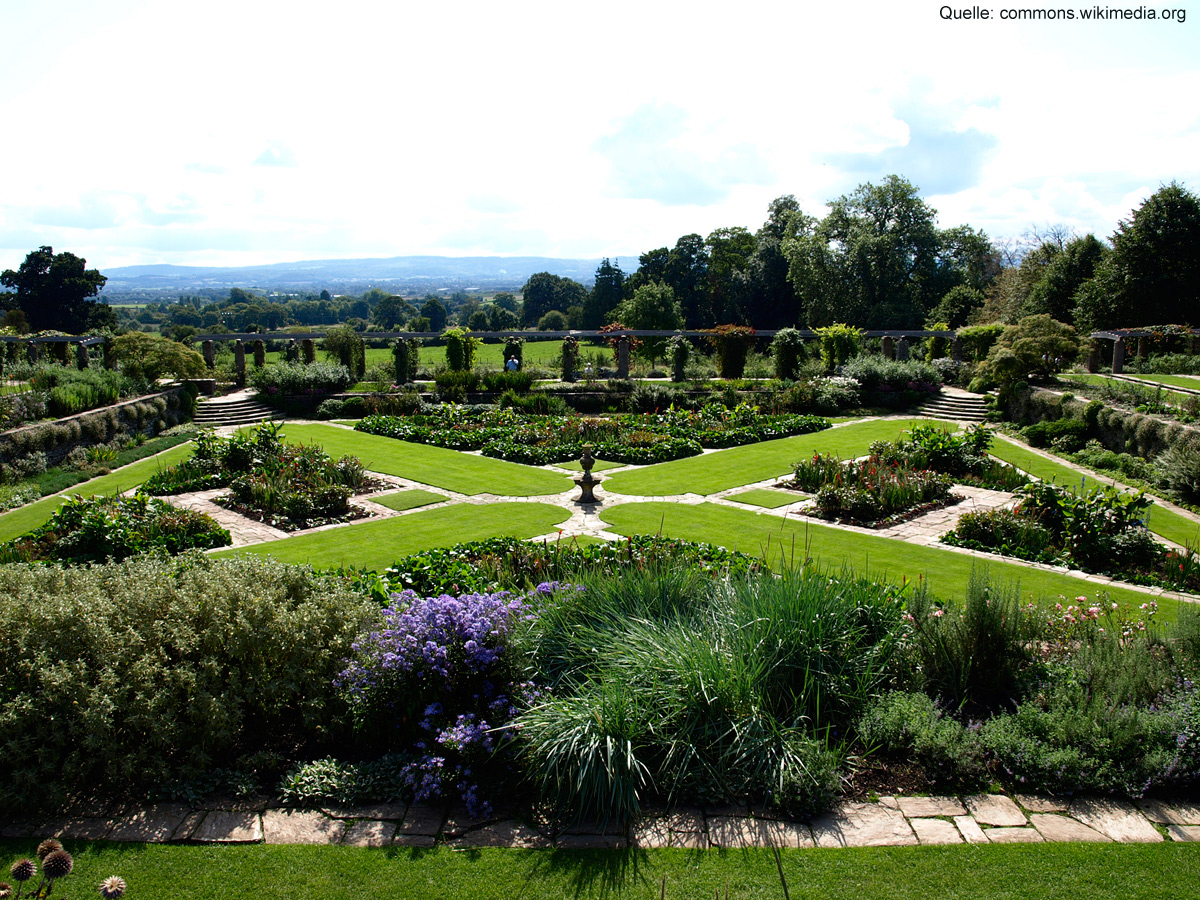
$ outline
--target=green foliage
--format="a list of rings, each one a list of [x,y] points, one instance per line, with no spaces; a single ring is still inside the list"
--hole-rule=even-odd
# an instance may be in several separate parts
[[[960,327],[956,333],[962,345],[963,355],[965,359],[977,362],[981,362],[986,359],[992,347],[1004,331],[1006,326],[1000,323]]]
[[[1083,448],[1089,431],[1088,425],[1082,420],[1070,418],[1063,418],[1055,420],[1046,420],[1024,427],[1021,433],[1027,439],[1031,446],[1040,447],[1052,445],[1066,452],[1074,452]]]
[[[804,338],[798,330],[793,328],[785,328],[778,330],[770,346],[770,351],[774,359],[775,377],[784,380],[793,380],[798,377],[800,364],[806,359],[806,352],[804,346]]]
[[[208,371],[203,358],[196,350],[167,338],[138,331],[132,331],[116,336],[113,340],[114,349],[122,372],[130,377],[142,379],[151,384],[165,376],[180,379],[203,377]]]
[[[826,372],[832,372],[859,353],[863,332],[852,326],[838,323],[814,329],[819,338],[821,356]]]
[[[283,777],[278,788],[279,797],[286,804],[299,807],[314,807],[332,805],[349,806],[373,802],[389,803],[410,801],[412,792],[404,780],[404,768],[411,760],[406,754],[387,754],[379,759],[363,763],[345,762],[332,757],[296,764]]]
[[[986,786],[987,773],[981,742],[976,733],[967,729],[953,716],[944,714],[934,700],[924,693],[894,691],[880,697],[869,705],[857,724],[859,741],[873,751],[881,752],[894,762],[916,761],[935,782],[959,785],[970,789]]]
[[[338,362],[350,372],[353,379],[360,379],[365,371],[365,346],[362,336],[348,326],[338,326],[326,332],[323,342],[327,357],[330,361]]]
[[[958,519],[951,540],[944,538],[947,543],[977,549],[994,550],[1002,554],[1038,561],[1053,561],[1055,554],[1051,547],[1052,534],[1049,530],[1040,524],[1009,509],[1002,508],[967,512]]]
[[[68,795],[163,791],[169,782],[190,780],[259,751],[305,752],[327,748],[344,735],[345,710],[332,683],[370,606],[341,580],[259,559],[215,559],[192,553],[174,560],[146,557],[85,568],[15,565],[0,567],[0,697],[0,804],[13,809],[63,801]]]
[[[675,335],[666,341],[666,352],[670,359],[671,365],[671,380],[676,383],[680,383],[686,379],[686,371],[691,349],[690,341],[682,335]]]
[[[527,394],[532,390],[535,379],[529,372],[519,370],[515,371],[502,370],[483,372],[480,378],[480,385],[484,391],[495,392],[511,391],[517,394]]]
[[[350,386],[352,379],[351,371],[343,364],[331,362],[316,362],[309,364],[294,362],[278,363],[255,370],[250,376],[250,385],[268,402],[277,398],[297,397],[342,392]]]
[[[737,325],[721,325],[707,331],[705,340],[713,349],[720,377],[726,379],[737,379],[743,376],[747,355],[754,342],[755,331],[752,327]]]
[[[1200,441],[1185,442],[1180,441],[1173,444],[1154,461],[1164,482],[1184,500],[1195,503],[1200,502]]]
[[[131,497],[85,498],[78,496],[65,500],[45,525],[0,547],[0,562],[27,562],[51,560],[80,564],[108,560],[122,560],[135,554],[158,550],[174,555],[193,548],[208,549],[230,545],[230,534],[207,514],[173,507],[163,501],[138,494]]]
[[[477,338],[470,335],[466,328],[457,327],[447,329],[441,334],[446,346],[446,355],[448,368],[453,372],[468,372],[473,369],[478,348],[482,342]]]
[[[1070,363],[1078,353],[1079,345],[1075,329],[1071,326],[1052,319],[1046,314],[1023,317],[1017,324],[1006,327],[979,368],[980,375],[1003,387],[1028,377],[1046,377]]]
[[[50,330],[70,334],[84,334],[93,329],[117,326],[110,305],[93,300],[108,280],[96,269],[84,269],[87,261],[68,252],[55,253],[49,245],[28,253],[18,270],[4,270],[0,275],[0,284],[15,290],[12,301],[24,314],[29,330],[35,333]]]

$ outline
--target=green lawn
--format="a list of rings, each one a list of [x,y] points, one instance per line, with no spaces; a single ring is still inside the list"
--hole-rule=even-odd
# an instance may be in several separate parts
[[[1087,581],[1058,572],[1026,567],[981,554],[970,554],[829,527],[804,517],[784,518],[708,503],[689,505],[665,502],[626,503],[601,510],[600,516],[611,531],[624,535],[661,533],[673,538],[707,542],[759,556],[776,566],[786,566],[810,556],[828,568],[852,567],[858,574],[895,581],[924,579],[935,595],[947,599],[962,600],[973,568],[986,568],[995,581],[1019,582],[1022,598],[1038,601],[1106,592],[1113,600],[1138,606],[1152,598],[1147,594]],[[1176,601],[1166,597],[1158,599],[1163,620],[1173,620]]]
[[[753,489],[735,494],[727,495],[726,499],[746,504],[769,509],[775,509],[805,499],[806,495],[797,492],[766,489]]]
[[[138,461],[113,472],[76,485],[65,493],[44,498],[36,502],[0,515],[0,541],[10,540],[44,524],[62,504],[64,497],[79,494],[83,496],[98,496],[116,494],[137,486],[159,470],[176,464],[191,455],[193,445],[189,441],[155,456]]]
[[[527,339],[522,355],[523,363],[550,369],[561,350],[561,339],[533,341]],[[505,360],[503,355],[504,343],[485,343],[477,349],[476,365],[498,369],[503,367]],[[419,365],[430,371],[446,363],[445,346],[422,346],[418,352]],[[366,366],[383,365],[392,359],[391,349],[366,347]],[[267,364],[283,360],[283,352],[276,351],[267,353]],[[317,359],[325,358],[318,341]]]
[[[608,461],[596,459],[591,471],[598,472],[623,467],[626,463]],[[582,465],[577,461],[563,463],[557,464],[557,467],[574,471],[582,472]]]
[[[606,481],[604,487],[611,492],[633,495],[662,496],[690,493],[704,495],[789,474],[797,461],[816,452],[836,454],[846,459],[865,454],[869,444],[876,440],[893,440],[915,424],[932,424],[957,430],[958,425],[930,419],[893,419],[863,421],[818,432],[722,450],[701,456],[652,465],[614,475]]]
[[[1153,375],[1145,376],[1141,375],[1129,376],[1138,380],[1136,384],[1127,380],[1115,379],[1108,375],[1084,373],[1065,373],[1059,376],[1060,380],[1069,385],[1072,381],[1089,385],[1112,384],[1118,386],[1125,385],[1132,388],[1140,387],[1144,390],[1153,393],[1158,385],[1172,385],[1200,389],[1200,379],[1193,379],[1180,384],[1173,380],[1185,380],[1188,376]],[[1160,397],[1161,402],[1177,405],[1181,405],[1189,400],[1195,400],[1195,395],[1167,390],[1163,390]],[[1174,379],[1169,381],[1163,379]]]
[[[397,511],[404,511],[448,500],[444,495],[422,490],[413,489],[400,491],[370,498],[375,503]]]
[[[460,504],[388,519],[369,521],[245,547],[221,551],[219,555],[252,554],[271,556],[287,563],[307,564],[320,568],[347,566],[382,571],[402,557],[426,548],[444,546],[505,535],[527,538],[551,532],[570,516],[565,509],[547,504],[508,502],[480,506]]]
[[[421,849],[278,845],[180,845],[67,842],[76,864],[61,886],[69,896],[96,896],[95,884],[115,873],[127,880],[129,900],[175,897],[209,900],[251,896],[257,900],[288,900],[300,896],[337,900],[368,898],[435,900],[687,900],[727,896],[736,900],[775,900],[784,896],[775,857],[769,850],[538,851],[499,849]],[[1131,845],[1083,843],[806,850],[782,850],[778,861],[792,898],[809,900],[1069,900],[1185,900],[1196,895],[1196,873],[1200,867],[1200,845],[1177,843]],[[0,840],[4,863],[32,854],[36,840]]]
[[[989,451],[991,455],[1003,460],[1022,470],[1043,480],[1053,480],[1058,484],[1075,491],[1091,489],[1104,484],[1092,478],[1087,478],[1068,466],[1045,457],[1016,442],[997,435]],[[1194,519],[1155,503],[1151,508],[1147,517],[1147,527],[1150,531],[1178,544],[1200,547],[1200,524]]]
[[[1125,373],[1127,378],[1132,378],[1146,382],[1190,389],[1194,391],[1200,390],[1200,376],[1148,373],[1150,374],[1134,373]]]
[[[335,457],[349,454],[359,457],[369,470],[406,478],[425,484],[469,495],[488,493],[509,496],[529,496],[557,494],[572,488],[573,484],[568,477],[542,469],[441,448],[356,432],[328,425],[305,425],[287,424],[282,431],[289,441],[322,446],[326,452]]]

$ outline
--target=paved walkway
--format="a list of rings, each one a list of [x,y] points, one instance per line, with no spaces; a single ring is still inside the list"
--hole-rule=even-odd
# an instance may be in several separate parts
[[[740,807],[690,808],[648,813],[626,831],[579,824],[562,830],[509,817],[473,820],[462,809],[425,805],[383,804],[315,809],[291,809],[272,804],[268,798],[196,806],[180,803],[85,809],[73,816],[45,821],[9,821],[0,823],[0,836],[8,838],[44,838],[156,843],[175,842],[205,843],[332,844],[378,847],[510,847],[544,849],[599,849],[644,848],[731,849],[751,847],[818,848],[1002,843],[1079,842],[1154,843],[1166,841],[1200,842],[1200,803],[1130,802],[1103,798],[1069,799],[1027,795],[973,795],[958,797],[884,797],[873,803],[842,802],[824,815],[802,822]]]

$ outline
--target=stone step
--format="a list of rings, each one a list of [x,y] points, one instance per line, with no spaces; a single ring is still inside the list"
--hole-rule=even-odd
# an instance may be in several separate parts
[[[222,425],[222,426],[255,424],[267,420],[283,419],[283,414],[277,410],[253,399],[238,399],[229,401],[218,400],[203,402],[197,405],[194,422],[200,425]]]

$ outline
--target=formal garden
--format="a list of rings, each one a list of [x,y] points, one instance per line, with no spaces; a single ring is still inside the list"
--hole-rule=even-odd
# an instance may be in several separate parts
[[[743,810],[766,820],[817,821],[844,801],[873,802],[882,796],[1016,794],[1194,802],[1200,779],[1200,511],[1189,394],[1077,373],[998,388],[987,426],[921,416],[920,401],[1004,368],[991,346],[925,359],[889,359],[843,333],[796,350],[783,341],[759,360],[746,340],[741,371],[722,352],[663,345],[663,378],[616,378],[617,347],[571,348],[512,373],[464,357],[414,384],[415,347],[395,345],[371,366],[367,347],[321,362],[266,358],[247,378],[260,397],[305,417],[216,433],[188,424],[197,394],[95,367],[83,382],[43,366],[10,372],[25,425],[0,439],[7,513],[0,515],[0,745],[0,819],[77,815],[123,802],[249,810],[263,798],[295,810],[445,805],[464,822],[510,821],[551,839],[583,831],[636,834],[641,820],[675,810]],[[550,895],[629,892],[680,897],[729,883],[731,895],[774,896],[800,884],[814,897],[844,890],[836,860],[762,852],[556,855],[476,849],[467,871],[437,847],[399,843],[405,874],[383,874],[379,855],[332,856],[333,848],[221,848],[273,870],[410,896],[494,896],[535,880]],[[898,850],[852,850],[856,883],[881,895],[951,894],[964,866],[996,888],[1016,861],[1029,876],[1012,896],[1064,896],[1101,877],[1130,894],[1143,867],[1177,871],[1185,848],[1172,842],[1096,855],[1067,844],[1039,849],[1036,861],[1010,847],[921,848],[895,886],[886,882]],[[83,843],[79,869],[98,882],[111,863],[146,892],[180,878],[207,883],[222,857],[211,848]],[[579,502],[585,448],[600,502]],[[265,873],[242,886],[268,897],[278,890]]]

